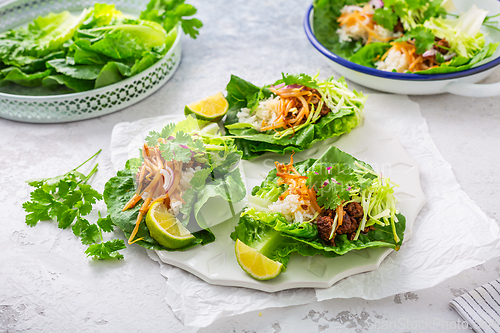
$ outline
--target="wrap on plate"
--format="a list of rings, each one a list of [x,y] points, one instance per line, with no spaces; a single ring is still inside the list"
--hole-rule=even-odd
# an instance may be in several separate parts
[[[265,86],[260,88],[251,83],[233,75],[226,88],[229,107],[225,124],[226,132],[237,137],[235,141],[238,147],[243,153],[243,158],[248,160],[269,152],[281,154],[297,152],[310,148],[315,142],[347,133],[360,124],[363,114],[363,110],[366,97],[361,93],[349,90],[343,78],[336,80],[332,77],[322,81],[304,74],[297,75],[283,75],[282,79],[269,86]]]
[[[177,124],[168,124],[160,132],[152,131],[147,136],[139,158],[133,158],[127,161],[125,169],[119,172],[105,184],[104,199],[112,220],[129,238],[129,243],[136,243],[148,249],[161,250],[183,250],[199,244],[207,244],[216,240],[200,210],[212,198],[221,198],[228,202],[239,202],[246,196],[246,189],[238,166],[241,159],[241,153],[237,150],[233,139],[215,134],[218,130],[217,124],[207,124],[190,116]],[[170,227],[175,227],[178,235],[181,230],[191,235],[183,234],[169,243],[163,244],[152,236],[147,224],[149,211],[157,203],[161,203],[165,209],[159,211],[160,217],[170,216]]]
[[[290,164],[276,163],[276,169],[270,171],[265,180],[253,189],[248,205],[241,214],[239,222],[231,236],[233,240],[239,240],[270,259],[282,263],[284,270],[292,252],[297,252],[305,257],[320,254],[329,257],[341,256],[350,251],[376,247],[387,247],[398,250],[403,241],[406,220],[397,210],[393,182],[374,171],[371,166],[332,146],[320,159],[310,159],[294,164],[292,156]]]

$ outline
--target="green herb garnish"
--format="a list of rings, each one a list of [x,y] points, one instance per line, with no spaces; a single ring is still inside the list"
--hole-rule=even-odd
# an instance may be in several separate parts
[[[97,201],[102,200],[102,195],[86,183],[97,171],[98,164],[96,164],[87,176],[77,170],[99,154],[101,150],[74,169],[60,176],[36,180],[26,181],[29,185],[35,188],[30,194],[31,200],[23,203],[23,207],[27,213],[25,221],[30,227],[34,227],[38,222],[46,220],[56,220],[59,228],[66,229],[71,226],[73,233],[81,238],[82,244],[89,246],[85,253],[96,259],[123,259],[123,255],[116,251],[126,248],[123,240],[117,239],[103,242],[102,232],[113,232],[113,224],[108,217],[98,219],[96,224],[89,222],[84,216],[89,215]]]

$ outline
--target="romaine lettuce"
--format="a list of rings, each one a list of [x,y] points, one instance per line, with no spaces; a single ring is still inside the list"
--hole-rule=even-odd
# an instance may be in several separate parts
[[[195,39],[202,24],[199,20],[184,18],[196,14],[196,9],[182,0],[169,1],[159,0],[152,0],[139,19],[134,19],[124,16],[114,5],[96,4],[91,8],[84,9],[79,16],[75,16],[68,12],[54,13],[36,19],[27,27],[0,33],[0,86],[12,83],[30,87],[42,85],[51,89],[63,88],[60,92],[83,91],[101,87],[117,82],[145,70],[164,56],[172,46],[177,37],[179,25]]]

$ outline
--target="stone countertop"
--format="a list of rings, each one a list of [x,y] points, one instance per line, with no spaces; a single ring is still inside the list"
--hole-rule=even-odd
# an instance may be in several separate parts
[[[96,262],[85,257],[84,248],[70,230],[59,230],[53,222],[42,222],[32,229],[24,223],[24,212],[20,204],[28,200],[30,188],[24,183],[26,179],[49,177],[65,173],[102,148],[98,161],[100,170],[91,184],[101,191],[112,169],[109,146],[112,127],[119,122],[182,112],[184,105],[224,89],[232,73],[259,85],[274,81],[282,72],[315,74],[319,70],[323,78],[335,74],[319,54],[309,43],[303,31],[302,22],[310,2],[297,0],[253,1],[249,2],[222,0],[193,2],[204,25],[196,41],[183,36],[183,57],[180,67],[169,82],[157,92],[143,101],[121,111],[95,119],[64,124],[27,124],[0,119],[0,192],[2,231],[0,235],[0,331],[89,332],[137,331],[152,332],[160,331],[183,332],[185,328],[168,307],[165,300],[165,279],[160,275],[158,264],[149,259],[144,249],[132,245],[122,252],[127,260],[116,262]],[[433,288],[398,295],[375,301],[359,299],[338,299],[279,309],[269,309],[221,319],[199,332],[283,332],[332,331],[353,332],[372,331],[421,332],[468,329],[448,304],[452,298],[500,276],[500,264],[498,258],[465,271]],[[500,155],[500,112],[498,108],[500,97],[477,99],[444,94],[433,96],[415,96],[410,98],[419,104],[423,115],[427,120],[431,135],[446,161],[450,163],[463,190],[493,219],[499,221]],[[500,81],[500,68],[484,82],[489,83]],[[374,92],[350,83],[350,87],[369,93]],[[114,236],[124,238],[118,230]]]

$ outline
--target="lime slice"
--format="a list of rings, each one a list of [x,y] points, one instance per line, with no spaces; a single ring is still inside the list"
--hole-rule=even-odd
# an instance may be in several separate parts
[[[159,244],[169,249],[178,249],[189,245],[195,238],[179,221],[175,216],[168,212],[167,206],[160,202],[155,202],[150,208],[146,217],[146,224],[150,232],[151,237],[155,239]]]
[[[214,122],[219,120],[227,113],[228,109],[228,103],[221,91],[220,92],[216,94],[205,98],[199,101],[190,104],[186,106],[184,112],[186,116],[190,114],[194,114],[199,119],[206,120]]]
[[[235,246],[235,252],[238,263],[243,270],[257,280],[269,280],[274,278],[281,274],[283,266],[280,262],[274,261],[268,258],[254,249],[245,244],[238,239],[237,238]]]

